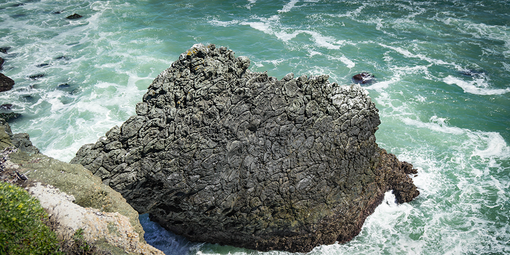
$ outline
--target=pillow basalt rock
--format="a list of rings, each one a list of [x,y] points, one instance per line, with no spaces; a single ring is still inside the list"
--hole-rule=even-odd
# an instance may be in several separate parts
[[[318,245],[348,241],[358,234],[365,219],[381,201],[386,191],[396,188],[402,201],[410,201],[419,194],[408,174],[414,172],[410,164],[404,166],[392,155],[379,148],[374,135],[380,122],[378,111],[365,90],[358,85],[342,86],[328,82],[328,76],[295,77],[291,73],[279,80],[264,73],[248,71],[250,60],[245,57],[235,57],[234,52],[224,47],[194,45],[152,82],[142,101],[136,105],[136,113],[119,127],[114,127],[95,143],[83,146],[71,162],[82,164],[114,189],[120,192],[139,213],[150,213],[150,218],[168,229],[193,241],[217,243],[260,250],[284,250],[296,252],[308,252]]]

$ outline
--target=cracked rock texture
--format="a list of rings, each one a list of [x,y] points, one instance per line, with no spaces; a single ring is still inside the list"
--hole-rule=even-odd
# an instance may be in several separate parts
[[[280,80],[266,74],[248,71],[250,60],[245,57],[235,57],[234,52],[224,47],[194,45],[153,81],[142,101],[136,105],[136,113],[119,127],[114,127],[95,143],[83,146],[71,162],[82,164],[114,189],[120,192],[139,213],[149,212],[151,219],[160,223],[164,227],[193,241],[219,243],[260,250],[284,250],[296,252],[308,252],[318,245],[348,241],[358,234],[365,219],[382,200],[384,192],[393,189],[399,202],[408,202],[419,194],[408,174],[417,172],[410,164],[398,161],[395,156],[379,148],[374,135],[380,122],[377,109],[365,90],[358,85],[342,86],[328,82],[328,76],[297,77],[290,73]]]

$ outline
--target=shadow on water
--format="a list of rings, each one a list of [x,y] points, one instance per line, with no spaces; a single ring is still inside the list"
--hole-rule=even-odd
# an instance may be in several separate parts
[[[157,223],[150,221],[148,214],[143,214],[139,216],[140,222],[144,229],[145,233],[144,237],[147,243],[162,251],[168,255],[176,255],[193,254],[192,250],[193,251],[199,248],[202,244],[194,243],[190,242],[185,238],[172,233],[166,230]]]
[[[231,246],[208,243],[200,243],[192,242],[181,236],[175,234],[165,229],[155,222],[150,221],[148,213],[139,216],[140,222],[145,232],[144,238],[147,243],[160,250],[167,255],[182,255],[205,254],[260,254],[260,252],[248,249],[235,247]]]

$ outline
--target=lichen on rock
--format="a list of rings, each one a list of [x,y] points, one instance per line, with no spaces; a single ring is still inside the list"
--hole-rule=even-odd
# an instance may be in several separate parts
[[[245,57],[235,57],[234,52],[224,47],[195,45],[153,80],[141,102],[136,105],[136,116],[131,117],[119,127],[114,127],[95,143],[83,146],[71,162],[82,164],[114,189],[120,192],[139,213],[149,212],[151,219],[160,223],[164,227],[193,241],[219,243],[260,250],[280,250],[307,252],[319,245],[348,241],[358,234],[365,219],[382,200],[384,192],[391,189],[398,190],[399,203],[410,201],[419,194],[408,174],[415,172],[410,164],[404,164],[377,146],[375,133],[380,122],[378,111],[365,90],[358,85],[344,86],[329,82],[327,75],[294,78],[292,73],[279,80],[264,73],[251,72],[248,68],[251,60]]]

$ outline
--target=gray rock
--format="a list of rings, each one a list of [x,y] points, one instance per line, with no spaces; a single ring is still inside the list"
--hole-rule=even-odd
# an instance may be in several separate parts
[[[264,73],[249,72],[249,58],[243,57],[235,58],[234,53],[224,47],[194,45],[153,81],[143,99],[136,107],[137,115],[130,118],[119,128],[115,127],[95,144],[83,146],[71,162],[82,164],[123,195],[139,213],[149,212],[151,219],[160,223],[164,227],[193,241],[219,243],[260,250],[282,250],[306,252],[319,245],[348,241],[358,234],[365,219],[382,200],[384,192],[390,189],[397,190],[399,202],[407,202],[417,196],[418,192],[408,175],[415,172],[410,164],[403,165],[392,155],[379,148],[374,135],[380,122],[377,109],[365,90],[358,85],[344,86],[329,82],[327,75],[295,78],[292,73],[279,80]]]

